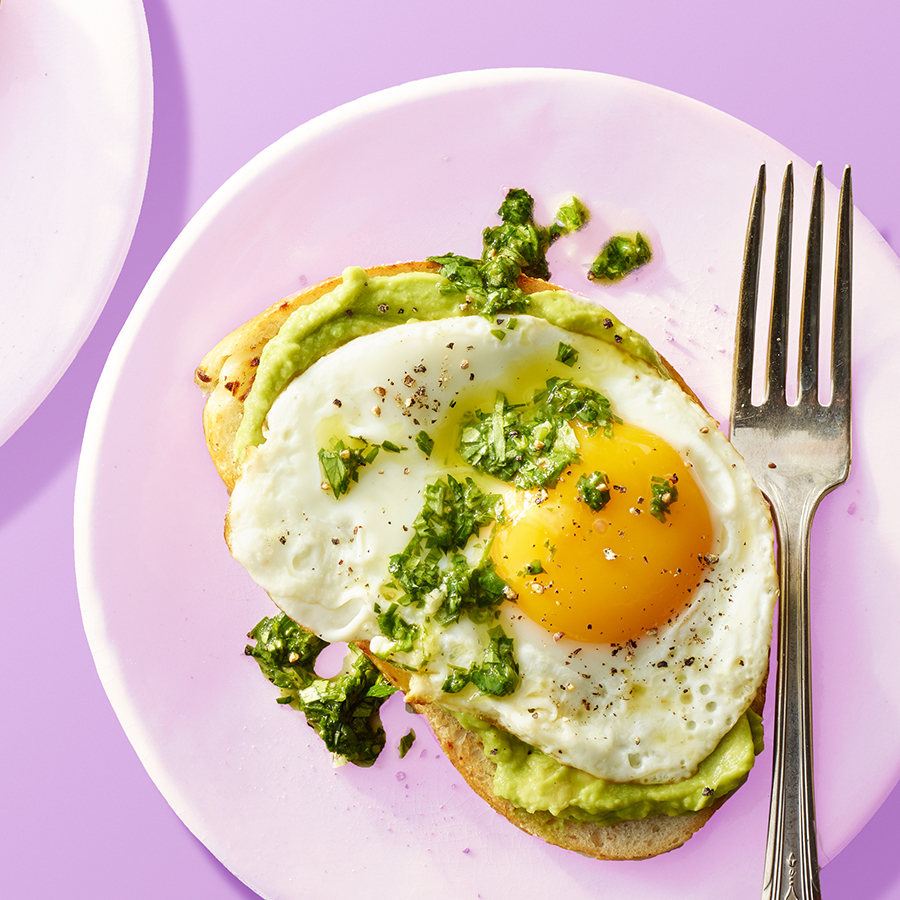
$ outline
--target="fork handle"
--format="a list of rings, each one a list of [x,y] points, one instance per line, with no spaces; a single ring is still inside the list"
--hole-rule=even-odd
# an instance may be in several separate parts
[[[775,719],[773,776],[762,900],[821,900],[817,850],[813,774],[810,643],[809,628],[809,545],[812,520],[819,497],[788,491],[778,502],[782,509],[773,508],[777,522],[781,589],[778,620],[777,706]]]

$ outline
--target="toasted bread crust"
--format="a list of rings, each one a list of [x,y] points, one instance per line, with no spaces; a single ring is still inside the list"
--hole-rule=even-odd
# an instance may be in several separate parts
[[[411,708],[425,717],[449,759],[473,790],[488,804],[517,827],[552,844],[598,859],[646,859],[679,847],[706,823],[727,796],[704,810],[676,816],[658,815],[606,826],[519,809],[493,792],[493,781],[496,765],[485,753],[478,735],[462,727],[454,716],[434,704],[414,703]],[[261,351],[295,309],[320,299],[343,281],[335,276],[279,301],[223,338],[204,358],[195,371],[195,382],[207,396],[203,414],[203,426],[210,457],[230,494],[240,473],[233,452],[235,436],[243,415],[243,405],[253,385]],[[428,262],[412,262],[366,268],[370,276],[390,275],[414,271],[437,271],[438,265]],[[358,645],[394,685],[405,693],[410,685],[404,672],[371,655],[365,641]],[[523,276],[518,284],[527,293],[561,288],[548,282]],[[675,370],[662,359],[669,373],[691,397],[700,402]],[[765,678],[751,707],[760,714],[765,701]]]

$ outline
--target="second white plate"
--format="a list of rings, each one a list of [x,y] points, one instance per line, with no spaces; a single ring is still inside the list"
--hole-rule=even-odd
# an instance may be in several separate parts
[[[5,124],[0,150],[0,196],[4,199],[0,224],[0,362],[7,378],[0,415],[0,444],[7,440],[38,406],[68,367],[105,305],[127,254],[138,218],[147,175],[152,123],[152,79],[149,38],[141,0],[32,0],[25,2],[10,1],[0,8],[0,120]]]

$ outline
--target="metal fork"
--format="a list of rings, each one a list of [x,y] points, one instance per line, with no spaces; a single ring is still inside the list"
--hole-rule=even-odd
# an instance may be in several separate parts
[[[813,900],[821,897],[817,856],[812,749],[811,680],[809,628],[809,537],[813,517],[821,498],[848,478],[851,454],[851,326],[852,194],[849,166],[844,171],[839,206],[831,364],[831,400],[825,404],[819,403],[819,321],[824,194],[821,164],[816,169],[811,207],[800,328],[797,402],[787,402],[786,384],[793,188],[793,167],[789,163],[784,178],[777,234],[775,269],[764,397],[759,406],[750,402],[765,191],[765,165],[761,167],[749,218],[736,334],[730,436],[771,506],[777,534],[780,582],[773,776],[763,890],[763,900]]]

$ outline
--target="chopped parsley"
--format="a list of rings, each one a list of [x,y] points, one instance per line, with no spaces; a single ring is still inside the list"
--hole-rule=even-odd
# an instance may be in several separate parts
[[[608,400],[593,389],[576,385],[568,379],[549,378],[544,389],[536,391],[530,404],[510,405],[504,394],[498,392],[493,406],[489,411],[476,410],[474,414],[463,419],[458,449],[463,459],[478,470],[523,489],[552,486],[570,463],[578,459],[579,445],[570,421],[579,421],[593,432],[602,429],[605,436],[611,437],[613,423],[619,421],[611,412]]]
[[[485,561],[473,568],[462,555],[453,555],[449,569],[444,569],[440,583],[436,588],[444,593],[443,602],[434,615],[435,620],[443,627],[458,621],[463,612],[476,621],[480,621],[488,615],[503,601],[506,584]]]
[[[603,509],[610,499],[609,482],[606,474],[600,471],[595,471],[588,475],[581,475],[576,484],[576,495],[579,500],[586,503],[592,511],[597,512]]]
[[[474,624],[486,627],[495,620],[497,609],[506,597],[507,585],[495,572],[489,558],[490,539],[474,564],[463,554],[471,540],[479,536],[481,529],[495,522],[502,513],[502,501],[498,495],[486,494],[470,479],[462,483],[449,476],[426,486],[424,506],[413,524],[413,536],[404,550],[388,559],[388,570],[393,579],[381,590],[390,603],[385,610],[376,606],[377,620],[381,633],[392,642],[384,657],[405,668],[408,664],[395,656],[425,650],[429,620],[444,628],[455,623],[465,614]],[[512,657],[512,638],[501,639],[490,628],[491,645],[482,663],[466,673],[466,683],[473,682],[482,691],[500,696],[515,690],[519,675]],[[421,625],[407,620],[418,616]],[[403,611],[417,609],[417,614]]]
[[[631,272],[649,262],[652,257],[652,249],[645,236],[638,232],[633,235],[615,235],[606,242],[590,267],[588,277],[591,281],[612,283],[622,279]]]
[[[490,643],[484,654],[482,662],[472,664],[468,670],[455,668],[442,687],[445,693],[457,693],[471,683],[482,693],[494,696],[506,696],[515,691],[519,681],[519,669],[514,657],[512,638],[508,637],[499,625],[489,630]]]
[[[563,342],[559,342],[557,351],[556,360],[569,367],[574,366],[578,358],[578,350]]]
[[[363,437],[351,437],[346,444],[342,439],[334,438],[331,443],[331,449],[319,449],[318,455],[325,478],[336,499],[348,493],[352,484],[358,482],[360,469],[372,463],[381,449],[393,453],[399,453],[408,449],[386,440],[380,444],[371,444]]]
[[[394,642],[394,651],[408,653],[413,649],[419,628],[414,624],[408,623],[398,615],[398,603],[393,603],[383,612],[376,603],[375,609],[378,624],[382,633]]]
[[[527,295],[517,286],[520,275],[546,279],[550,277],[546,254],[551,245],[561,237],[579,229],[589,221],[589,212],[582,202],[573,197],[561,206],[551,226],[539,226],[534,219],[534,200],[525,189],[510,189],[498,211],[502,224],[483,229],[483,247],[481,260],[450,254],[428,258],[441,265],[441,273],[452,283],[446,287],[453,292],[463,290],[475,304],[479,313],[490,319],[502,310],[524,312],[527,307]]]
[[[319,449],[318,455],[325,477],[336,499],[349,492],[352,483],[358,482],[360,468],[373,462],[379,451],[380,445],[374,444],[370,445],[365,439],[357,438],[350,439],[361,446],[351,446],[337,438],[332,440],[331,450]]]
[[[525,189],[512,189],[507,194],[498,211],[503,224],[486,228],[483,233],[483,259],[490,265],[493,260],[513,260],[522,274],[537,278],[549,279],[550,273],[545,253],[554,242],[564,235],[578,230],[586,224],[590,217],[587,208],[576,198],[571,198],[558,210],[554,222],[548,227],[539,226],[534,220],[534,200]]]
[[[601,429],[606,437],[611,437],[613,423],[621,423],[621,420],[611,414],[609,400],[591,388],[576,385],[570,380],[553,377],[547,380],[545,389],[535,394],[534,403],[546,409],[549,414],[573,421],[578,421],[590,428],[592,434]]]
[[[314,671],[315,662],[328,643],[303,629],[282,612],[274,617],[261,620],[247,636],[257,643],[245,647],[245,654],[256,659],[262,672],[282,693],[277,701],[304,713],[307,722],[322,739],[328,749],[339,759],[360,766],[372,766],[384,746],[385,736],[379,712],[383,703],[396,690],[355,646],[349,646],[350,654],[342,672],[331,678],[322,678]]]
[[[403,551],[390,557],[387,568],[393,580],[386,588],[395,595],[394,607],[421,604],[429,597],[442,596],[442,603],[433,616],[442,626],[457,621],[464,610],[490,609],[502,602],[505,583],[492,571],[485,552],[477,566],[472,567],[460,552],[481,529],[496,520],[502,512],[502,502],[497,494],[486,494],[468,477],[464,484],[449,476],[425,487],[425,504],[413,523],[413,536]],[[378,620],[384,634],[395,641],[393,620],[385,621],[392,630],[387,630]]]
[[[421,430],[417,435],[415,439],[416,444],[426,457],[430,456],[434,447],[434,441],[425,430]]]
[[[408,733],[401,737],[398,747],[399,758],[404,758],[412,747],[416,739],[416,735],[415,730],[411,728]]]
[[[478,534],[479,530],[497,519],[502,511],[502,503],[498,494],[485,494],[470,477],[463,483],[449,475],[446,480],[440,479],[424,488],[425,504],[412,525],[417,536],[412,540],[424,542],[427,546],[449,551],[464,548],[470,537]]]
[[[651,485],[652,498],[650,506],[650,513],[661,522],[665,522],[671,504],[677,500],[678,494],[675,484],[675,478],[669,479],[657,476],[651,476]]]

